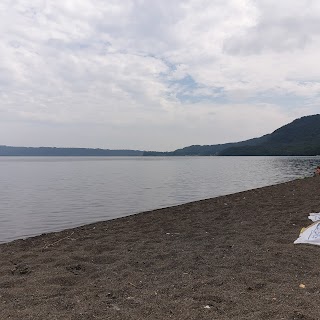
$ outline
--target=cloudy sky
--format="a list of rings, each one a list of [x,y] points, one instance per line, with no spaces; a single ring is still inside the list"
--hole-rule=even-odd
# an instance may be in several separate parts
[[[193,144],[212,144],[243,140],[268,133],[298,117],[319,113],[320,91],[320,1],[314,0],[65,0],[0,0],[0,145],[97,147],[114,149],[171,150]]]

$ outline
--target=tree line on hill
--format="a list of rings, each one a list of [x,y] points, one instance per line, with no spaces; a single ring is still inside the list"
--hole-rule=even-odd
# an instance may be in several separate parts
[[[44,147],[22,147],[4,146],[0,146],[0,156],[142,156],[144,151],[132,150],[117,150],[101,149],[79,148],[66,148]]]
[[[267,135],[260,137],[238,142],[212,145],[194,145],[168,152],[129,150],[93,149],[87,148],[66,148],[44,147],[26,147],[0,146],[0,156],[311,156],[320,155],[320,115],[307,116],[297,119]]]
[[[290,123],[278,129],[271,133],[261,137],[239,142],[214,145],[195,145],[187,147],[170,152],[144,152],[144,156],[231,156],[311,156],[320,155],[320,116],[318,113],[317,115],[307,116],[297,119]]]

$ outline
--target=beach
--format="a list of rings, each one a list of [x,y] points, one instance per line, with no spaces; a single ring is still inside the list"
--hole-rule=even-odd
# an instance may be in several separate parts
[[[301,228],[311,224],[307,217],[310,212],[320,212],[320,177],[310,177],[276,185],[138,214],[126,217],[16,241],[0,245],[0,319],[47,320],[59,319],[70,320],[105,319],[253,319],[320,319],[320,247],[308,245],[294,245],[293,241],[298,237]]]

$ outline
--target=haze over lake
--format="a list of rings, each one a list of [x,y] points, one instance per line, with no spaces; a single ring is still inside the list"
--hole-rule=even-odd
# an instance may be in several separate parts
[[[0,162],[0,170],[2,179],[0,197],[0,243],[47,232],[56,231],[97,221],[112,219],[144,211],[242,191],[312,175],[314,169],[320,162],[320,157],[158,157],[1,157]]]

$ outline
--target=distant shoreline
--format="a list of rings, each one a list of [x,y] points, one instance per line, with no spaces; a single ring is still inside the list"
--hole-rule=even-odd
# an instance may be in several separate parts
[[[67,148],[45,147],[22,147],[4,146],[0,146],[0,156],[70,156],[131,156],[142,156],[145,151],[135,150],[119,150],[101,149],[79,148]]]
[[[320,155],[320,113],[315,115],[305,116],[295,120],[292,122],[279,128],[273,132],[262,136],[241,141],[209,145],[192,145],[171,151],[163,151],[131,150],[127,149],[119,150],[85,148],[39,147],[19,147],[0,145],[0,155],[12,156],[16,155],[23,156],[316,156]]]

